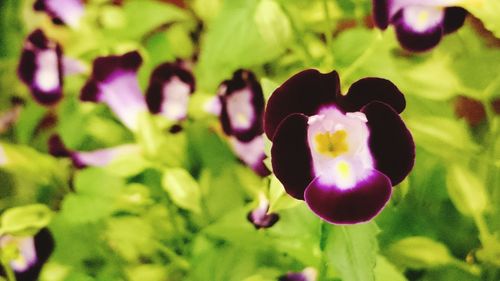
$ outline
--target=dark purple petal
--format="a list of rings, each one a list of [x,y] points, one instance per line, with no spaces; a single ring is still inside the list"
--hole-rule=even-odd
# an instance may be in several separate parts
[[[390,198],[392,191],[391,181],[383,174],[373,169],[366,178],[357,183],[354,187],[347,189],[343,189],[336,186],[327,184],[322,182],[320,177],[313,180],[304,192],[305,200],[311,210],[323,219],[328,222],[336,224],[354,224],[369,221],[381,211]]]
[[[449,7],[445,9],[444,25],[444,33],[446,34],[451,33],[457,30],[461,27],[462,27],[465,21],[467,14],[468,14],[466,10],[460,7]]]
[[[153,71],[148,88],[146,92],[146,101],[150,112],[163,115],[170,119],[177,120],[181,120],[185,118],[187,114],[187,110],[189,95],[193,93],[195,89],[195,81],[194,77],[190,71],[183,67],[181,62],[177,62],[175,63],[165,63],[159,66]]]
[[[287,193],[297,199],[303,200],[304,196],[304,192],[306,188],[314,178],[313,173],[312,160],[307,138],[308,117],[302,114],[292,114],[284,120],[275,132],[271,153],[272,165],[274,173],[283,185]]]
[[[82,101],[105,102],[124,124],[132,130],[136,130],[139,126],[138,119],[140,113],[147,111],[146,103],[138,83],[137,72],[142,62],[142,58],[138,52],[134,51],[120,56],[110,56],[97,58],[94,62],[91,77],[87,82],[82,89],[80,97]]]
[[[48,39],[42,31],[38,29],[30,34],[25,42],[18,67],[18,74],[20,78],[27,86],[30,90],[35,100],[44,105],[52,105],[58,102],[62,97],[63,76],[62,61],[62,50],[59,44]]]
[[[47,13],[52,19],[55,24],[66,24],[70,26],[74,27],[78,26],[80,20],[84,13],[84,3],[80,0],[36,0],[33,7],[37,11],[43,11]]]
[[[421,52],[429,50],[438,45],[443,35],[443,28],[444,16],[440,21],[428,26],[425,30],[421,30],[414,26],[414,23],[410,20],[408,16],[405,16],[407,12],[410,8],[407,7],[399,11],[394,18],[394,24],[398,40],[405,49],[415,52]]]
[[[258,207],[248,213],[247,218],[254,226],[256,229],[269,228],[276,224],[279,219],[279,215],[275,213],[268,213],[269,207],[269,203],[267,199],[262,199]]]
[[[221,111],[219,117],[222,127],[226,135],[233,136],[239,140],[245,142],[250,141],[263,133],[263,116],[265,103],[262,89],[260,84],[255,76],[252,72],[245,70],[239,70],[234,73],[232,78],[223,82],[219,89],[219,97],[221,101]],[[242,122],[239,120],[240,116],[244,121]]]
[[[384,30],[388,27],[390,20],[390,5],[393,0],[373,0],[373,18],[376,26],[381,29]]]
[[[59,135],[55,134],[51,136],[50,137],[48,141],[48,151],[52,156],[59,157],[70,157],[72,152],[67,148]]]
[[[313,69],[309,69],[301,72],[295,75],[289,79],[276,90],[269,99],[265,114],[265,131],[268,138],[272,140],[279,125],[288,115],[295,113],[301,113],[310,116],[316,114],[321,106],[335,103],[337,95],[340,95],[340,82],[337,72],[333,71],[331,73],[323,74],[318,71]]]
[[[385,103],[393,108],[396,112],[401,113],[404,109],[406,104],[404,96],[396,86],[389,80],[378,78],[364,78],[354,83],[350,88],[348,92],[345,96],[339,98],[339,103],[341,103],[343,109],[348,112],[353,112],[360,111],[361,108],[373,101],[377,101]]]
[[[53,251],[55,242],[51,234],[48,229],[45,228],[41,230],[40,229],[39,233],[32,238],[24,238],[24,240],[28,239],[32,239],[30,243],[20,244],[20,254],[27,253],[34,254],[34,256],[29,257],[25,257],[28,267],[23,270],[16,270],[16,267],[13,267],[14,275],[15,273],[16,280],[23,281],[34,281],[38,280],[38,277],[44,264],[46,263]],[[5,276],[4,268],[0,268],[0,275]],[[31,247],[27,250],[26,247]]]
[[[384,103],[376,102],[372,102],[361,110],[366,115],[368,122],[367,124],[370,130],[369,145],[375,164],[375,168],[390,178],[393,186],[399,184],[409,173],[413,167],[415,159],[415,145],[411,134],[398,114],[390,107]]]

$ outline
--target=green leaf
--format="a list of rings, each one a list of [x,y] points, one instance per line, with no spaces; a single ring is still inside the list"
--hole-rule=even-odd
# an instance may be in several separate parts
[[[117,199],[125,184],[123,180],[115,175],[109,173],[102,169],[94,168],[88,168],[77,173],[75,180],[75,187],[76,193],[67,195],[62,204],[62,213],[67,220],[73,223],[84,223],[95,222],[112,214],[116,209]]]
[[[500,22],[498,18],[498,14],[500,14],[500,2],[496,0],[478,0],[474,1],[468,0],[470,1],[464,1],[466,9],[483,22],[486,28],[492,32],[498,38],[500,38]]]
[[[123,20],[120,16],[120,21],[124,21],[123,25],[110,29],[106,30],[106,34],[112,35],[112,38],[135,39],[139,39],[147,33],[160,26],[163,24],[176,21],[188,20],[190,17],[185,11],[173,5],[166,4],[159,1],[145,0],[127,0],[122,7],[123,15]]]
[[[129,217],[121,217],[108,220],[107,224],[107,228],[105,232],[105,237],[112,248],[116,251],[124,258],[129,261],[137,261],[142,256],[148,256],[155,252],[156,246],[153,242],[153,234],[155,230],[152,226],[142,219],[138,217]]]
[[[465,123],[446,118],[431,116],[418,116],[407,120],[407,124],[411,131],[418,145],[435,154],[442,156],[446,158],[455,157],[464,153],[473,153],[477,151],[478,147],[473,141],[470,135]]]
[[[378,256],[375,268],[375,280],[378,281],[407,281],[407,280],[403,273],[396,269],[394,265],[390,263],[387,259],[382,256]]]
[[[336,268],[342,278],[343,281],[375,281],[374,271],[377,255],[378,247],[376,237],[379,230],[374,222],[362,224],[345,226],[334,226],[328,239],[326,249],[330,265]]]
[[[1,217],[1,221],[0,234],[27,235],[34,235],[42,228],[46,227],[51,221],[53,213],[46,205],[39,204],[25,206],[12,208],[5,211]]]
[[[197,76],[201,79],[200,84],[201,88],[212,93],[222,80],[228,78],[237,68],[247,68],[265,63],[284,53],[291,38],[290,23],[278,4],[271,0],[244,0],[242,1],[225,1],[223,8],[214,21],[208,26],[208,30],[203,39],[199,63],[196,70]]]
[[[488,205],[488,197],[484,183],[473,173],[468,169],[457,164],[455,164],[448,168],[448,171],[446,180],[448,193],[454,205],[462,214],[471,216],[483,214]]]
[[[162,185],[164,189],[170,196],[175,204],[182,208],[192,211],[196,213],[201,213],[201,193],[199,185],[196,181],[186,170],[178,168],[174,168],[170,169],[165,169],[162,181]]]
[[[443,244],[426,237],[417,236],[413,236],[398,241],[391,245],[386,252],[386,256],[395,264],[402,267],[414,269],[420,269],[438,267],[451,263],[455,260],[451,255],[447,247]]]

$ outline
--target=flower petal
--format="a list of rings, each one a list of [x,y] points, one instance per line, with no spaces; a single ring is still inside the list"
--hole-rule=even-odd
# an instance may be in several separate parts
[[[401,182],[409,173],[413,167],[415,159],[415,145],[411,134],[398,114],[390,107],[384,103],[376,102],[372,102],[361,110],[366,115],[368,122],[368,126],[370,129],[369,146],[375,163],[375,168],[390,178],[393,186]]]
[[[84,13],[84,3],[80,0],[37,0],[34,4],[34,9],[37,11],[43,11],[47,13],[52,19],[54,23],[59,24],[66,24],[73,27],[77,27],[81,18]]]
[[[101,167],[105,166],[109,164],[118,158],[125,155],[134,154],[138,153],[139,149],[138,145],[132,144],[127,144],[114,147],[92,151],[80,152],[75,151],[71,153],[71,157],[74,164],[77,168],[83,168],[89,166]]]
[[[445,9],[444,28],[444,33],[446,34],[451,33],[462,27],[465,21],[466,17],[468,13],[466,10],[460,7],[449,7]]]
[[[406,104],[404,96],[396,86],[389,80],[378,78],[365,78],[353,83],[348,92],[345,96],[341,97],[339,102],[344,110],[350,112],[355,112],[360,111],[361,108],[373,101],[377,101],[385,103],[393,108],[396,112],[400,113],[405,109]]]
[[[29,281],[37,281],[42,268],[52,253],[54,248],[54,240],[48,229],[44,228],[37,233],[34,237],[22,238],[18,238],[19,248],[19,252],[26,263],[18,264],[16,260],[10,263],[15,275],[16,280]],[[0,271],[0,275],[6,276],[5,275],[2,268]],[[7,235],[1,238],[5,238],[9,239]]]
[[[233,136],[239,140],[246,142],[250,141],[263,133],[263,126],[264,98],[261,86],[252,72],[244,70],[237,70],[234,74],[231,80],[227,80],[222,83],[219,89],[219,97],[222,105],[219,117],[224,132],[229,136]]]
[[[268,176],[270,172],[265,165],[263,161],[267,158],[264,151],[265,147],[263,135],[259,135],[252,140],[248,142],[244,142],[240,141],[234,137],[230,137],[230,142],[232,146],[235,153],[241,161],[254,170],[254,172],[263,177]]]
[[[284,186],[286,192],[296,199],[304,200],[304,191],[313,179],[313,165],[307,137],[308,117],[302,114],[292,114],[283,121],[276,131],[271,151],[272,166],[275,175]]]
[[[59,44],[48,39],[42,31],[38,29],[31,33],[27,38],[22,52],[18,69],[18,74],[20,78],[30,89],[35,100],[44,105],[52,105],[58,102],[62,97],[63,74],[62,59],[62,50]]]
[[[354,224],[369,221],[381,211],[390,198],[392,191],[390,180],[383,174],[373,169],[370,175],[363,180],[357,183],[355,187],[348,189],[343,189],[336,186],[327,184],[322,182],[321,177],[314,179],[304,192],[305,200],[311,210],[323,219],[328,222],[336,224]]]
[[[265,114],[265,131],[268,138],[272,140],[279,125],[288,115],[295,113],[301,113],[310,116],[316,114],[321,106],[335,103],[336,97],[340,92],[340,82],[337,72],[333,71],[331,73],[323,74],[318,71],[313,69],[309,69],[301,72],[295,75],[289,79],[276,90],[269,99]]]
[[[402,46],[410,51],[419,52],[426,51],[436,46],[440,41],[443,35],[443,30],[444,14],[443,10],[438,7],[410,6],[401,10],[395,15],[394,22],[397,37]]]
[[[256,229],[269,228],[276,224],[279,219],[279,215],[275,213],[268,213],[269,209],[269,201],[263,195],[260,199],[259,206],[248,213],[247,218],[254,226]]]
[[[376,26],[381,29],[384,30],[388,27],[390,20],[390,5],[392,1],[393,0],[373,0],[373,18]]]
[[[185,119],[187,115],[189,96],[195,91],[195,79],[191,72],[184,68],[179,61],[176,63],[165,63],[160,65],[153,71],[148,88],[146,92],[146,101],[150,112],[157,114],[161,114],[169,119],[177,121]]]
[[[83,88],[80,97],[81,101],[103,102],[107,104],[126,126],[132,130],[137,129],[138,123],[138,115],[143,112],[148,110],[137,79],[137,72],[142,62],[142,58],[138,52],[130,52],[120,56],[115,56],[99,57],[94,61],[92,75]]]

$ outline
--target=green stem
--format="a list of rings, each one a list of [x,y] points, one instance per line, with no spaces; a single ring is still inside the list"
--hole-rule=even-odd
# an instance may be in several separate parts
[[[321,220],[320,225],[320,238],[319,245],[321,253],[321,254],[318,277],[318,281],[323,281],[327,279],[328,263],[328,259],[326,255],[326,247],[328,239],[330,228],[330,227],[325,221]]]
[[[16,281],[16,278],[14,273],[10,265],[2,259],[1,263],[4,270],[6,274],[7,280],[10,281]]]
[[[333,28],[332,21],[330,13],[328,6],[328,0],[322,0],[325,17],[325,24],[326,28],[325,33],[325,37],[328,50],[328,54],[330,57],[333,49],[332,40],[333,42]]]
[[[347,78],[351,75],[372,55],[376,48],[375,48],[380,41],[382,41],[384,33],[381,33],[381,35],[374,38],[366,50],[348,67],[342,74],[343,81],[347,81]]]
[[[160,242],[156,242],[158,249],[159,249],[166,255],[168,256],[172,263],[177,265],[184,270],[188,270],[190,268],[190,264],[187,261],[172,250],[164,245]]]
[[[483,246],[488,243],[488,241],[491,236],[487,225],[482,214],[474,214],[473,217],[475,223],[477,228],[478,228],[479,232],[480,239]]]
[[[306,63],[306,64],[311,65],[313,64],[313,58],[307,46],[306,42],[304,38],[304,34],[301,31],[297,26],[295,21],[293,17],[288,9],[285,4],[281,3],[280,2],[280,6],[283,11],[289,20],[295,38],[302,49],[303,52],[305,57]]]

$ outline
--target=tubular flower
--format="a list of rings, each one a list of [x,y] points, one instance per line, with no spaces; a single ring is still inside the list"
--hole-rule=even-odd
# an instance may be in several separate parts
[[[368,221],[378,214],[388,202],[392,192],[392,187],[401,182],[410,172],[414,164],[415,150],[413,139],[399,115],[405,108],[405,98],[394,84],[387,80],[378,78],[368,78],[362,79],[353,84],[346,95],[341,94],[338,74],[334,71],[324,75],[315,70],[306,70],[295,75],[276,90],[269,100],[265,115],[265,132],[273,143],[271,151],[272,165],[275,175],[283,184],[287,192],[296,199],[305,200],[311,210],[326,221],[337,224],[352,224]]]
[[[138,118],[140,113],[147,111],[146,103],[138,83],[137,74],[138,69],[142,63],[142,59],[139,53],[135,51],[119,56],[98,57],[94,62],[91,77],[81,91],[80,99],[83,101],[102,102],[106,103],[122,122],[126,126],[134,132],[138,127]]]
[[[114,147],[85,152],[71,150],[66,147],[58,135],[54,135],[49,138],[48,145],[50,154],[56,157],[69,157],[72,161],[74,166],[80,169],[90,166],[101,167],[108,165],[116,159],[122,156],[132,154],[137,154],[140,150],[139,146],[132,144],[126,144]]]
[[[82,0],[36,0],[33,7],[37,11],[43,11],[47,13],[52,19],[55,24],[64,24],[68,25],[72,27],[77,27],[84,13],[84,5]]]
[[[62,50],[59,44],[48,39],[41,29],[37,29],[30,34],[25,41],[18,67],[18,74],[22,82],[25,83],[30,90],[35,100],[44,105],[52,105],[58,102],[62,98],[63,76]]]
[[[269,209],[269,202],[263,194],[259,199],[259,206],[248,213],[247,218],[254,226],[257,229],[266,228],[270,228],[279,221],[279,215],[275,213],[268,213]]]
[[[315,269],[311,268],[307,268],[302,271],[303,272],[294,273],[296,272],[287,273],[287,274],[280,277],[278,281],[316,281],[317,279],[317,272]]]
[[[383,30],[387,28],[389,24],[393,24],[395,28],[397,37],[401,45],[406,49],[417,52],[428,50],[436,46],[444,35],[454,32],[462,26],[465,20],[467,13],[465,9],[457,6],[466,0],[373,0],[373,14],[376,26]]]
[[[271,174],[262,161],[266,158],[264,151],[263,126],[264,98],[261,87],[253,73],[243,70],[238,70],[234,74],[231,80],[224,81],[220,86],[218,94],[220,100],[221,108],[219,117],[223,130],[230,138],[230,142],[236,155],[246,164],[262,177]]]
[[[187,117],[188,107],[190,95],[195,91],[195,79],[191,72],[182,65],[182,62],[177,62],[175,63],[165,63],[160,65],[153,71],[148,88],[146,92],[146,102],[151,113],[156,114],[160,114],[168,119],[175,121],[181,121]]]
[[[15,275],[17,281],[35,281],[37,280],[43,266],[50,256],[54,248],[54,240],[48,229],[43,229],[33,237],[18,237],[7,235],[0,237],[0,247],[4,253],[17,253],[17,257],[13,258],[9,263]],[[1,268],[0,275],[6,276],[5,272]]]

